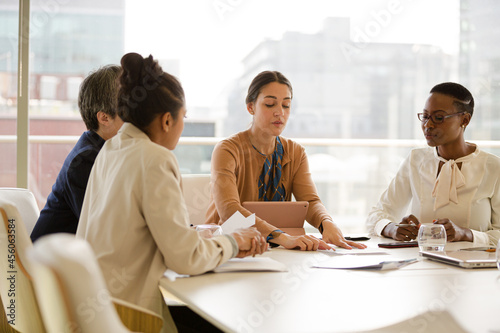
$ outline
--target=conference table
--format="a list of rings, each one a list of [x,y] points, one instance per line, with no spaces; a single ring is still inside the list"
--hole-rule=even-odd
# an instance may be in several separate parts
[[[240,272],[208,273],[196,276],[160,279],[160,287],[175,296],[200,315],[225,332],[455,332],[500,332],[500,270],[495,268],[465,269],[421,258],[418,247],[386,249],[379,248],[377,244],[391,240],[375,237],[365,242],[368,246],[367,250],[355,250],[347,254],[347,250],[307,252],[273,248],[261,256],[273,259],[285,265],[287,271],[275,272]],[[415,262],[399,268],[386,270],[314,268],[318,266],[327,266],[333,259],[354,260],[371,257],[383,257],[389,260],[417,258]],[[447,243],[445,251],[471,247],[471,242]]]

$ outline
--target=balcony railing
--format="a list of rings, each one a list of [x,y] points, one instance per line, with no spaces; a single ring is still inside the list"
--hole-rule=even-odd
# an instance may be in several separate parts
[[[310,170],[321,199],[332,216],[345,232],[364,232],[366,216],[394,176],[401,162],[412,148],[427,146],[424,140],[358,139],[316,139],[304,138],[295,140],[304,146],[308,155]],[[30,148],[30,187],[42,208],[65,158],[78,139],[78,136],[29,136]],[[205,137],[181,137],[179,144],[174,152],[177,156],[182,173],[209,173],[212,148],[223,138]],[[15,186],[15,164],[3,162],[0,166],[0,186]],[[16,135],[0,135],[0,146],[7,155],[3,159],[14,161]],[[482,141],[473,141],[483,150],[500,155],[500,141]]]
[[[419,147],[425,145],[425,140],[399,139],[349,139],[315,138],[296,138],[295,141],[305,146],[324,146],[353,147]],[[80,136],[62,136],[40,135],[32,135],[28,138],[30,143],[68,144],[75,144]],[[181,137],[179,141],[179,145],[205,145],[212,146],[224,138],[210,137]],[[476,144],[483,149],[487,148],[492,149],[500,148],[500,141],[486,140],[467,140]],[[0,143],[16,143],[17,139],[15,135],[0,135]]]

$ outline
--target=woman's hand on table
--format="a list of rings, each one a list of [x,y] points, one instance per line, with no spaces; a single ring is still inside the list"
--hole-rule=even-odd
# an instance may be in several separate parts
[[[368,247],[364,244],[346,240],[343,236],[342,232],[337,226],[337,225],[332,222],[328,221],[324,221],[322,224],[323,227],[322,238],[324,242],[348,249],[352,249],[354,247],[361,249]]]
[[[471,230],[467,228],[460,227],[455,224],[449,219],[445,218],[446,219],[441,219],[433,221],[434,224],[441,224],[445,227],[447,239],[448,242],[462,241],[466,241],[473,242],[473,234]]]
[[[392,222],[390,223],[383,229],[382,234],[383,236],[394,239],[400,241],[408,241],[416,239],[418,235],[418,231],[420,226],[420,223],[417,218],[413,215],[409,215],[404,217],[398,225]]]
[[[310,235],[306,235],[294,236],[284,233],[282,233],[277,237],[271,240],[274,243],[282,246],[287,249],[292,249],[304,251],[315,251],[319,249],[330,249],[331,247],[323,241],[315,237]]]
[[[239,229],[230,234],[237,241],[239,251],[236,257],[241,258],[249,256],[254,256],[257,254],[262,254],[267,250],[268,246],[265,240],[257,229],[252,227],[251,228]]]

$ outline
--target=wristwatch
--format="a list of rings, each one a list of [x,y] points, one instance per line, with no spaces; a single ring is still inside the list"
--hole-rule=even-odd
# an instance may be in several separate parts
[[[279,237],[284,232],[278,229],[277,229],[275,230],[274,230],[267,236],[266,241],[267,242],[270,244],[270,247],[276,247],[280,245],[272,242],[268,242],[271,240]]]

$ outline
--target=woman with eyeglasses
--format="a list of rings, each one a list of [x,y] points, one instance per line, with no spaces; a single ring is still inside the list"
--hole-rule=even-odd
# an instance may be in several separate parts
[[[492,154],[482,151],[474,144],[465,141],[464,134],[473,114],[474,100],[470,92],[460,84],[449,82],[436,85],[431,90],[422,113],[416,114],[421,123],[423,133],[429,147],[412,150],[402,165],[386,191],[382,195],[378,203],[368,215],[367,224],[370,231],[374,234],[402,241],[416,239],[420,223],[432,223],[445,225],[448,241],[466,241],[482,244],[496,245],[500,236],[500,158]]]

